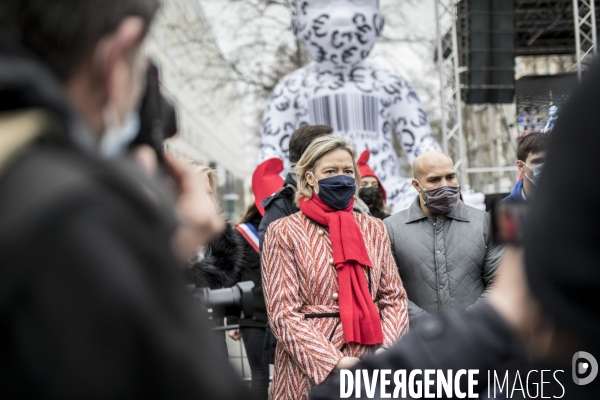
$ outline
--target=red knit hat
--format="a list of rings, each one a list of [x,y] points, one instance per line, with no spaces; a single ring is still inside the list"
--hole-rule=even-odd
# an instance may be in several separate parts
[[[377,176],[367,163],[370,157],[370,152],[367,148],[360,156],[357,161],[359,172],[361,178],[368,177],[372,177],[376,178],[379,184],[379,187],[382,193],[385,202],[387,198],[386,192],[381,182]]]
[[[253,174],[252,179],[252,188],[255,199],[255,204],[261,215],[264,216],[265,211],[262,205],[260,204],[263,200],[277,192],[283,186],[284,180],[280,175],[284,168],[283,160],[279,158],[270,158],[258,165]]]

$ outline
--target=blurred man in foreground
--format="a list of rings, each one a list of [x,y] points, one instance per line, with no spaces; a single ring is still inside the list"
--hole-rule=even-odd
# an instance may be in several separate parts
[[[600,215],[600,209],[597,205],[600,189],[587,183],[589,177],[580,171],[595,171],[600,138],[596,131],[596,118],[599,102],[597,94],[600,89],[600,63],[595,62],[581,85],[567,104],[549,142],[548,156],[535,198],[531,201],[524,236],[524,250],[515,245],[508,248],[502,261],[497,278],[486,300],[463,312],[453,311],[419,321],[395,348],[360,364],[355,368],[370,370],[387,368],[397,369],[479,369],[482,380],[478,390],[488,396],[486,370],[500,371],[512,357],[515,343],[525,344],[535,362],[520,367],[521,385],[515,396],[530,398],[598,399],[600,388],[598,365],[600,358],[600,309],[598,305],[600,287],[600,226],[594,222]],[[339,378],[335,378],[315,396],[315,400],[340,398]],[[519,387],[518,381],[511,379],[509,395],[506,386],[500,398],[515,398],[513,386]],[[588,188],[584,195],[573,193],[573,188]],[[524,373],[535,373],[534,379],[528,382]],[[549,370],[553,372],[542,377],[540,372]],[[545,387],[543,395],[539,384]]]
[[[210,205],[206,189],[197,184],[191,171],[170,158],[165,159],[178,192],[175,216],[161,189],[145,179],[140,170],[115,161],[137,134],[138,126],[137,108],[144,86],[146,63],[141,46],[158,6],[158,0],[1,0],[0,7],[0,206],[0,321],[2,341],[0,352],[0,397],[117,398],[171,397],[243,398],[244,394],[226,361],[214,356],[208,332],[190,295],[184,291],[177,265],[220,228],[220,222]]]

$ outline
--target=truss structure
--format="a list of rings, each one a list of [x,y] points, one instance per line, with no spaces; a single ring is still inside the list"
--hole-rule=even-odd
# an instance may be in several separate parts
[[[437,25],[437,61],[440,83],[441,119],[441,133],[443,150],[453,158],[460,183],[467,184],[467,177],[465,173],[466,162],[462,122],[462,112],[461,91],[459,75],[458,43],[457,36],[457,0],[436,0],[435,6]]]
[[[477,191],[492,192],[505,191],[517,175],[513,164],[516,154],[515,131],[516,115],[513,105],[484,104],[480,105],[463,105],[461,99],[461,88],[466,88],[468,76],[467,70],[469,54],[468,39],[469,31],[468,0],[435,0],[437,27],[437,63],[440,81],[441,123],[441,136],[443,148],[454,160],[456,169],[463,184],[471,184]],[[579,77],[597,53],[597,29],[596,20],[600,11],[600,0],[515,0],[516,55],[534,59],[538,56],[555,56],[572,57],[572,68],[576,62]]]
[[[517,55],[524,56],[570,54],[575,54],[575,40],[573,10],[573,0],[516,0],[515,6],[516,18],[516,39]]]
[[[581,80],[583,67],[597,54],[597,36],[595,6],[595,0],[573,0],[573,16],[575,32],[575,45],[578,76],[579,80]]]

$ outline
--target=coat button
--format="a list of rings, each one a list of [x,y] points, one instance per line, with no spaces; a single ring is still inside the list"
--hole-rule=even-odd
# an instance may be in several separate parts
[[[334,265],[334,261],[333,258],[330,258],[329,261],[329,265],[333,266]]]
[[[323,236],[324,235],[324,231],[322,229],[318,229],[320,230],[317,230],[317,234],[320,236]]]
[[[333,300],[337,301],[339,297],[338,293],[333,293],[332,297],[333,299]]]

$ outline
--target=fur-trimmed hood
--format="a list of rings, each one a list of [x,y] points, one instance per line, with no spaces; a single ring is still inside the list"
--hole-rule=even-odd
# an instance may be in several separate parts
[[[196,287],[207,287],[214,289],[234,286],[238,279],[239,274],[244,262],[244,248],[238,237],[234,233],[234,229],[228,221],[225,231],[208,245],[206,251],[204,258],[200,260],[196,258],[191,264],[190,269],[192,280]]]

